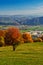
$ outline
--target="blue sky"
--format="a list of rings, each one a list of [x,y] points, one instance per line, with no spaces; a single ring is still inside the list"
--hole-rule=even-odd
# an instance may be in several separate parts
[[[43,15],[43,0],[0,0],[0,15]]]

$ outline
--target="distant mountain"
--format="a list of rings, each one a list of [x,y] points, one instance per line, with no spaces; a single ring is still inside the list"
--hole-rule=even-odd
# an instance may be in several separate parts
[[[13,16],[9,15],[0,15],[0,25],[43,25],[43,16],[41,17],[28,16],[20,15],[11,15]]]

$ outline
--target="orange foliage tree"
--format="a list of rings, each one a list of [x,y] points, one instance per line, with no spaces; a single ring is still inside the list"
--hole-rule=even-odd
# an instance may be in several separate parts
[[[8,45],[14,45],[14,46],[19,44],[21,39],[21,35],[19,29],[17,28],[12,27],[8,29],[5,35],[5,43]]]
[[[33,42],[32,38],[30,33],[26,32],[27,33],[23,33],[22,36],[24,40],[25,43],[32,42]]]
[[[0,30],[0,36],[4,36],[4,34],[3,30]]]
[[[11,42],[15,42],[15,44],[20,37],[20,33],[18,28],[14,28],[12,27],[8,29],[7,30],[7,31],[5,35],[5,40],[7,44],[9,45],[10,42],[11,45]],[[7,43],[7,42],[8,42],[8,43]]]
[[[0,30],[0,46],[4,46],[5,45],[4,38],[4,31],[2,30]]]

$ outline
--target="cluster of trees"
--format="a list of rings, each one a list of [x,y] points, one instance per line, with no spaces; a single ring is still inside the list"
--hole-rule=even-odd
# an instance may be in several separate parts
[[[9,45],[13,45],[13,49],[15,50],[15,47],[21,43],[24,43],[22,36],[18,28],[10,27],[12,28],[8,28],[7,30],[0,30],[0,47],[3,46]]]
[[[12,28],[8,28],[7,30],[0,30],[0,46],[13,45],[13,50],[15,50],[16,46],[22,43],[26,43],[31,42],[29,43],[36,42],[42,42],[43,40],[43,36],[41,36],[41,37],[34,40],[32,38],[31,34],[27,32],[26,32],[22,34],[20,32],[18,28],[10,27]]]

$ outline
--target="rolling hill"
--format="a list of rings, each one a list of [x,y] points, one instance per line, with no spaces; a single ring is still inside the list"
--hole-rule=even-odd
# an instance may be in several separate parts
[[[19,15],[11,15],[13,16],[9,15],[0,15],[0,25],[33,25],[31,26],[36,25],[43,25],[43,16],[41,17],[28,16],[27,14],[27,16]]]

